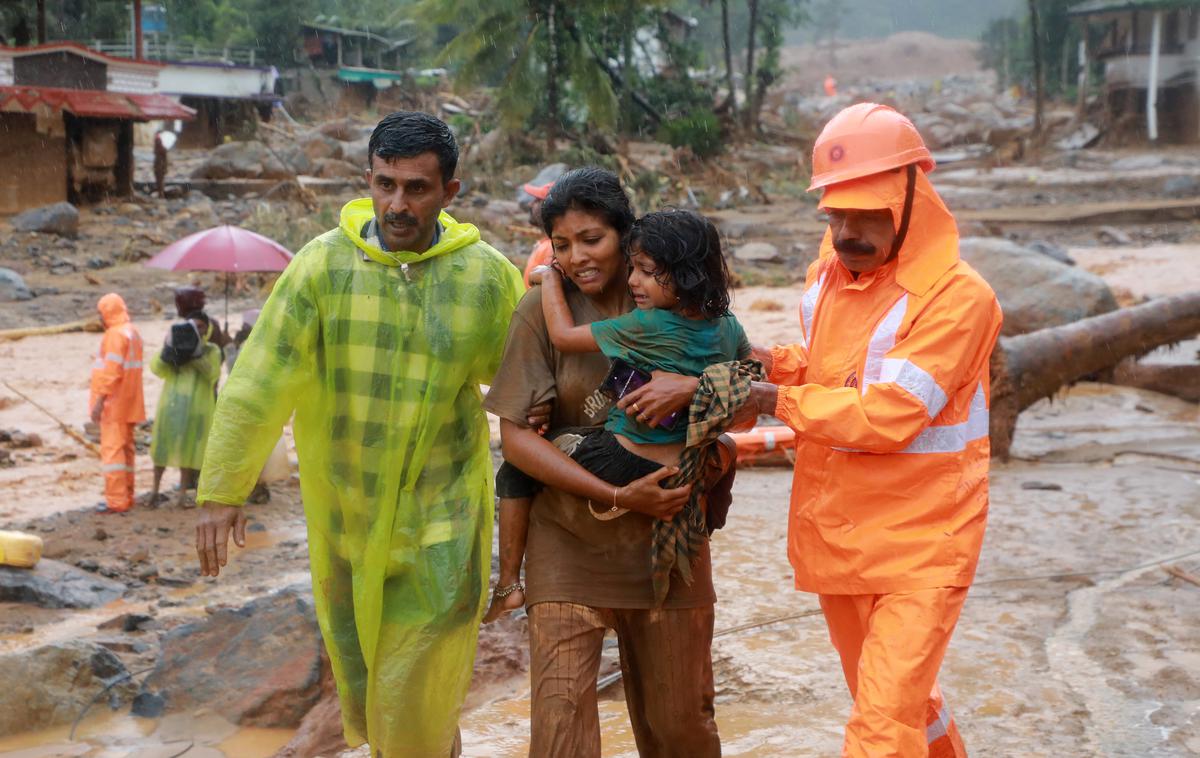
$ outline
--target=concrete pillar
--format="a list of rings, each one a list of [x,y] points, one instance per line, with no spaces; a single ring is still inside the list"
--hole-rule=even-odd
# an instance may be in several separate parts
[[[1151,33],[1149,71],[1147,89],[1147,100],[1146,104],[1148,139],[1153,142],[1158,139],[1157,105],[1159,82],[1159,65],[1161,50],[1162,26],[1162,10],[1156,10],[1153,15]]]

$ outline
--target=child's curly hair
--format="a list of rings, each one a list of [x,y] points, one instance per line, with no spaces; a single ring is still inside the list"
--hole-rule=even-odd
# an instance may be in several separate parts
[[[624,250],[627,257],[637,250],[653,260],[656,266],[655,280],[664,286],[671,286],[684,311],[697,312],[707,319],[715,319],[728,315],[730,304],[730,274],[722,251],[719,232],[707,217],[689,210],[668,208],[646,214],[634,222],[624,241]]]

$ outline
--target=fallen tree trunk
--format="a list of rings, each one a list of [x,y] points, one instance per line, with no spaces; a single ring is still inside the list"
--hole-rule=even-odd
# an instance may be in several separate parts
[[[1162,365],[1141,363],[1133,359],[1128,359],[1115,368],[1111,381],[1115,384],[1144,389],[1171,395],[1190,402],[1200,402],[1200,365]]]
[[[1185,339],[1200,333],[1200,291],[1160,299],[1060,326],[1012,337],[1002,337],[992,357],[991,374],[992,387],[990,432],[993,455],[1007,458],[1019,413],[1040,399],[1051,396],[1063,386],[1117,365],[1128,357],[1144,355],[1158,347]]]
[[[32,336],[52,335],[71,332],[83,331],[98,332],[104,329],[97,318],[91,318],[62,324],[34,327],[0,330],[0,342],[17,340]]]

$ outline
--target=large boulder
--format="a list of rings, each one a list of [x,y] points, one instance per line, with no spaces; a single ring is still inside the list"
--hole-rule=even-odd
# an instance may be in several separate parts
[[[121,597],[127,589],[124,585],[55,560],[42,559],[33,569],[0,566],[0,601],[29,603],[48,608],[97,608]]]
[[[162,638],[162,656],[143,686],[143,691],[163,696],[167,711],[191,711],[205,706],[233,723],[259,727],[288,728],[297,726],[321,696],[321,642],[310,592],[298,585],[255,600],[240,608],[217,611],[204,620],[174,629]]]
[[[20,274],[8,268],[0,268],[0,302],[22,301],[32,299],[33,295]]]
[[[114,685],[110,691],[120,698],[132,697],[135,687],[129,682],[127,669],[112,652],[98,645],[81,641],[71,641],[0,656],[0,680],[8,685],[0,688],[0,737],[71,723],[107,685]]]
[[[342,159],[351,163],[361,166],[364,170],[368,167],[369,135],[359,139],[343,143],[343,152]]]
[[[962,258],[978,271],[995,291],[1004,312],[1003,334],[1009,336],[1061,325],[1114,310],[1119,307],[1108,285],[1098,276],[1080,268],[1067,265],[1036,250],[1021,246],[1004,239],[967,237],[961,240],[960,247]]]
[[[341,159],[343,154],[343,146],[341,142],[331,137],[326,136],[318,132],[311,132],[299,136],[297,142],[309,159],[315,162],[324,159]]]
[[[67,202],[60,202],[25,211],[12,218],[11,222],[14,229],[21,232],[32,232],[52,234],[72,238],[78,236],[79,214],[75,206]]]
[[[207,157],[192,173],[192,178],[205,179],[256,178],[284,178],[290,176],[291,172],[262,142],[252,140],[225,143],[214,149]],[[294,148],[302,156],[304,151]]]

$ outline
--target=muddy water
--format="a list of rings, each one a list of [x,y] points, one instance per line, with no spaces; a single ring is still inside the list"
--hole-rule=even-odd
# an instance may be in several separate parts
[[[1200,418],[1194,405],[1142,391],[1084,384],[1052,403],[1040,403],[1021,418],[1012,462],[993,465],[990,525],[980,569],[942,670],[941,684],[973,756],[1180,756],[1200,754],[1200,589],[1166,577],[1162,564],[1200,574]],[[718,595],[716,637],[713,647],[717,718],[725,756],[816,756],[837,754],[850,701],[820,616],[803,615],[816,607],[814,597],[793,591],[785,556],[788,471],[748,470],[739,474],[730,526],[714,537],[713,555]],[[463,720],[465,756],[524,756],[528,747],[529,703],[527,690],[474,709]],[[636,756],[619,684],[603,693],[600,707],[604,756]]]
[[[252,728],[239,728],[209,713],[170,716],[162,719],[143,719],[124,712],[112,713],[97,712],[80,723],[72,741],[70,725],[44,731],[0,739],[0,758],[56,758],[70,756],[93,758],[169,758],[185,751],[188,758],[269,758],[293,736],[292,730]]]

